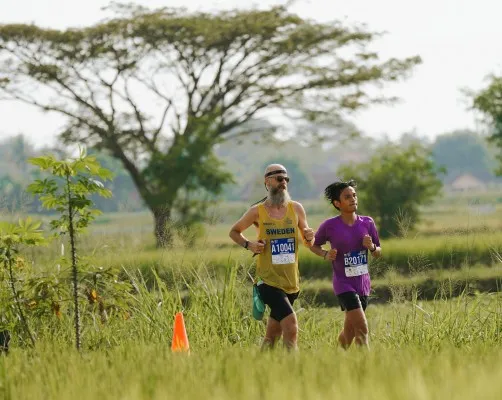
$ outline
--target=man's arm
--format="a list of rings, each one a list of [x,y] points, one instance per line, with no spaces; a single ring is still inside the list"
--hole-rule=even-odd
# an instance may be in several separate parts
[[[369,234],[364,236],[363,244],[370,252],[373,258],[378,258],[382,255],[382,250],[380,244],[379,236],[374,221],[371,219],[369,230]]]
[[[321,257],[325,260],[333,261],[336,259],[337,251],[336,249],[325,250],[319,245],[315,245],[315,244],[309,248],[315,254]]]
[[[326,238],[324,224],[323,222],[319,227],[315,235],[314,244],[309,248],[313,253],[321,257],[325,260],[333,261],[336,259],[337,251],[336,249],[325,250],[321,246],[326,243]]]
[[[241,246],[246,248],[254,253],[261,253],[264,247],[264,243],[256,241],[250,241],[242,235],[242,232],[258,221],[258,210],[257,206],[253,206],[233,225],[229,233],[229,237],[236,243]]]
[[[301,204],[297,202],[293,202],[294,208],[298,218],[298,227],[302,236],[304,244],[308,247],[311,247],[314,243],[314,231],[308,225],[306,214],[305,210]]]

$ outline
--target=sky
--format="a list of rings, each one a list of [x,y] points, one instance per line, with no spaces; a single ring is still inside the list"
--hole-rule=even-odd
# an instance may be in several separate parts
[[[297,0],[289,9],[303,17],[321,21],[342,20],[348,23],[365,23],[370,30],[387,32],[372,48],[383,58],[390,57],[402,58],[417,55],[422,57],[423,63],[416,68],[410,78],[405,81],[386,87],[385,94],[399,97],[402,101],[392,106],[374,106],[367,110],[356,113],[351,119],[364,133],[376,137],[386,136],[393,138],[412,131],[432,139],[439,134],[465,128],[477,130],[483,129],[478,115],[468,109],[468,100],[461,89],[479,90],[486,86],[489,74],[502,74],[502,51],[497,51],[499,39],[502,35],[502,25],[499,21],[502,14],[502,2],[498,0],[425,0],[418,1],[388,0]],[[81,27],[95,23],[107,16],[101,9],[111,2],[107,0],[0,0],[0,24],[17,23],[33,23],[40,26],[61,29],[72,27]],[[23,132],[36,146],[53,143],[64,121],[59,115],[42,113],[31,107],[10,102],[0,102],[0,139]],[[255,6],[262,8],[275,4],[285,4],[284,0],[259,0],[255,4],[238,0],[183,0],[153,0],[127,1],[152,7],[169,6],[184,6],[191,10],[201,10],[205,11]]]

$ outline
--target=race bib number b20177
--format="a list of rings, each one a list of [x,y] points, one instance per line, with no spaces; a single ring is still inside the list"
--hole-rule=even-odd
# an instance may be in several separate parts
[[[351,277],[363,275],[368,273],[368,250],[362,250],[360,251],[356,251],[344,254],[344,261],[345,273],[346,277]]]
[[[295,263],[295,238],[282,238],[278,239],[271,239],[270,241],[272,261],[272,264],[288,264]]]

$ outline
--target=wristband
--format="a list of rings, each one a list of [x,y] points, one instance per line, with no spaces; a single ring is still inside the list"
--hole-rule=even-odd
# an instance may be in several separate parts
[[[323,257],[323,259],[326,259],[326,254],[327,256],[328,252],[326,249]]]
[[[304,239],[303,241],[304,245],[308,247],[312,247],[313,246],[314,238],[310,239],[312,240],[308,240]]]
[[[246,249],[248,249],[249,242],[247,239],[243,247]]]

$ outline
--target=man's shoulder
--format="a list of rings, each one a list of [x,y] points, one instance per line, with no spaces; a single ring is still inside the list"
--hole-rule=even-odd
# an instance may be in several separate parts
[[[290,204],[292,205],[295,210],[302,209],[300,210],[304,210],[304,209],[303,205],[299,202],[298,201],[290,200]]]
[[[298,201],[294,200],[290,200],[289,203],[295,210],[297,210],[301,208],[303,209],[302,203],[301,203]]]
[[[321,224],[324,225],[330,225],[337,224],[341,221],[341,217],[338,215],[333,217],[325,219]]]
[[[327,233],[328,231],[337,230],[338,230],[340,226],[339,225],[340,217],[338,216],[333,216],[335,217],[328,218],[322,221],[319,225],[317,230],[318,234],[321,234],[321,232]]]
[[[374,223],[374,222],[373,218],[369,216],[359,215],[358,214],[359,219],[363,222],[368,223]]]
[[[248,212],[253,213],[259,214],[258,213],[259,207],[263,204],[261,203],[253,205],[248,209]]]

